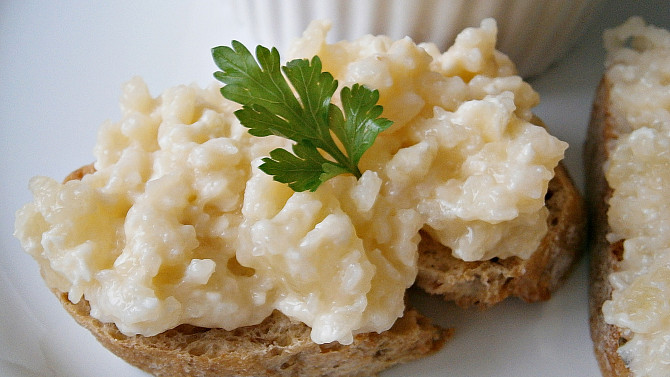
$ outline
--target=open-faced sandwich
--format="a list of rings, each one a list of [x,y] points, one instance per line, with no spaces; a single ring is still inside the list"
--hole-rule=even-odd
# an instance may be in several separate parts
[[[607,53],[606,70],[597,92],[588,135],[584,159],[588,176],[587,195],[592,206],[593,242],[591,266],[590,309],[591,332],[597,357],[604,376],[670,376],[670,232],[670,197],[667,190],[670,186],[670,32],[647,24],[641,18],[635,17],[618,27],[607,31],[604,36]]]
[[[102,125],[95,150],[95,163],[74,172],[64,183],[40,176],[30,182],[35,199],[17,212],[16,233],[26,251],[38,261],[45,281],[79,323],[88,328],[110,350],[145,371],[163,376],[372,375],[394,364],[427,355],[439,349],[452,332],[437,327],[405,304],[406,289],[414,284],[462,305],[489,306],[512,294],[529,301],[548,299],[575,259],[584,233],[581,197],[560,162],[568,145],[550,135],[530,111],[540,101],[536,92],[516,74],[514,64],[496,49],[496,23],[488,18],[477,28],[467,28],[444,54],[433,45],[369,35],[354,41],[326,43],[327,23],[314,22],[289,52],[290,61],[284,65],[277,51],[259,48],[254,55],[239,42],[212,50],[222,87],[178,86],[153,98],[140,78],[125,84],[121,101],[122,120]]]

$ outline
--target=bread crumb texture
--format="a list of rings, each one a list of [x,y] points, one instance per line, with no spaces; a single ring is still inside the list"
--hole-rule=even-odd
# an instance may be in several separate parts
[[[152,337],[123,335],[114,324],[104,324],[89,315],[89,306],[85,300],[73,305],[64,294],[59,294],[63,305],[81,325],[89,329],[104,346],[133,365],[156,376],[172,377],[177,376],[215,377],[230,376],[374,376],[379,372],[399,363],[403,363],[434,353],[453,335],[453,331],[442,329],[431,324],[429,319],[410,308],[389,330],[381,333],[369,333],[356,335],[351,345],[344,346],[338,343],[317,344],[310,340],[310,328],[276,311],[257,325],[237,328],[231,331],[182,325]]]

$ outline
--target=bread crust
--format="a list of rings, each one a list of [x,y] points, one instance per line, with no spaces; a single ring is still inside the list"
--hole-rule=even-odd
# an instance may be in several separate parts
[[[124,336],[113,323],[102,323],[89,315],[90,307],[85,299],[76,304],[71,303],[65,293],[55,292],[62,304],[78,323],[89,330],[102,345],[129,363],[153,375],[166,377],[185,376],[211,377],[234,376],[371,376],[396,364],[410,361],[436,352],[454,332],[431,325],[429,320],[411,308],[389,330],[381,333],[366,333],[355,336],[353,344],[345,346],[335,343],[318,345],[310,340],[310,328],[302,323],[294,321],[277,311],[257,325],[244,327],[229,331],[221,329],[209,329],[186,325],[182,325],[154,336]]]
[[[561,162],[555,169],[555,177],[550,181],[545,201],[550,213],[547,220],[548,231],[537,250],[526,260],[516,257],[502,259],[496,258],[483,261],[466,262],[452,256],[449,248],[432,239],[427,233],[422,233],[422,239],[419,245],[419,270],[416,285],[429,293],[443,296],[445,300],[452,301],[462,307],[488,308],[510,296],[516,296],[528,302],[548,300],[564,280],[568,272],[581,253],[585,242],[586,218],[582,197],[565,168]]]
[[[617,352],[618,348],[630,339],[621,328],[606,323],[602,311],[602,304],[611,298],[612,288],[608,280],[609,275],[617,270],[623,254],[623,241],[608,243],[606,236],[610,230],[607,217],[608,201],[612,193],[605,177],[604,165],[609,157],[608,144],[617,138],[615,131],[615,118],[610,111],[610,101],[609,96],[611,85],[605,74],[600,82],[594,102],[584,150],[584,159],[586,178],[586,197],[589,203],[590,257],[589,314],[590,330],[596,356],[603,376],[631,376],[631,373]]]
[[[344,346],[336,342],[320,345],[311,341],[309,327],[301,322],[293,321],[276,310],[259,325],[243,327],[230,331],[182,325],[154,336],[127,336],[121,333],[113,323],[103,323],[89,315],[90,307],[85,298],[75,305],[69,301],[66,293],[54,290],[62,305],[80,325],[89,330],[103,346],[132,365],[156,376],[174,377],[181,376],[215,377],[236,376],[372,376],[394,365],[423,357],[438,351],[453,334],[453,329],[446,329],[433,325],[430,320],[413,309],[408,308],[391,329],[381,333],[368,333],[355,335],[353,344]],[[94,165],[87,165],[71,173],[64,181],[79,180],[84,176],[95,171]]]

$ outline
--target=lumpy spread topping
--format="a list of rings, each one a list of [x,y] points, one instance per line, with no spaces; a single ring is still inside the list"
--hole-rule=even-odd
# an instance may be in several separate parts
[[[619,270],[611,275],[609,280],[613,287],[612,298],[603,305],[606,322],[619,326],[631,334],[631,339],[618,350],[635,376],[670,376],[670,268],[670,199],[666,193],[670,183],[670,68],[670,35],[668,31],[645,25],[642,19],[634,17],[619,27],[604,34],[608,51],[608,79],[613,84],[610,90],[613,115],[619,118],[618,138],[610,147],[606,178],[613,191],[609,204],[608,220],[612,231],[607,238],[612,242],[624,239],[624,255]]]
[[[228,329],[257,324],[275,309],[310,326],[313,341],[350,343],[356,333],[387,330],[403,312],[405,290],[413,283],[417,273],[419,230],[424,229],[451,249],[463,261],[514,256],[528,258],[546,232],[544,197],[553,172],[567,145],[532,123],[531,109],[539,97],[518,75],[509,59],[495,50],[496,26],[493,20],[484,20],[479,28],[466,29],[447,52],[441,54],[434,45],[375,36],[329,44],[324,41],[329,25],[315,21],[291,50],[292,58],[319,55],[326,70],[347,87],[356,82],[378,90],[385,117],[395,124],[380,135],[360,161],[362,178],[340,175],[324,183],[314,192],[296,192],[257,169],[261,158],[277,147],[291,148],[287,140],[276,137],[257,138],[249,135],[233,115],[236,105],[222,98],[217,87],[175,86],[154,99],[140,78],[125,84],[121,101],[122,120],[102,125],[94,152],[96,172],[63,184],[38,176],[29,183],[35,199],[17,213],[16,234],[25,248],[39,263],[48,285],[68,294],[71,301],[88,300],[93,318],[115,323],[124,334],[153,335],[183,323]]]

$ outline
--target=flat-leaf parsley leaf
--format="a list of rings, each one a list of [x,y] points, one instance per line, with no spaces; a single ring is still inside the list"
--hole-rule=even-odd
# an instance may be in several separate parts
[[[379,133],[391,126],[391,120],[380,118],[383,108],[377,104],[379,92],[358,84],[342,88],[340,94],[343,110],[330,102],[339,84],[329,72],[322,72],[322,66],[319,56],[314,56],[311,60],[295,59],[281,67],[279,54],[276,48],[270,50],[262,46],[256,48],[256,60],[246,47],[238,41],[232,41],[232,47],[220,46],[212,49],[213,60],[221,70],[214,73],[215,78],[224,83],[221,92],[224,97],[243,105],[235,114],[242,125],[248,128],[250,134],[261,137],[275,135],[294,140],[292,152],[279,148],[270,152],[270,156],[263,159],[259,168],[279,182],[286,183],[295,191],[315,190],[325,181],[337,175],[351,173],[360,179],[361,173],[357,165],[365,151],[370,148]]]

